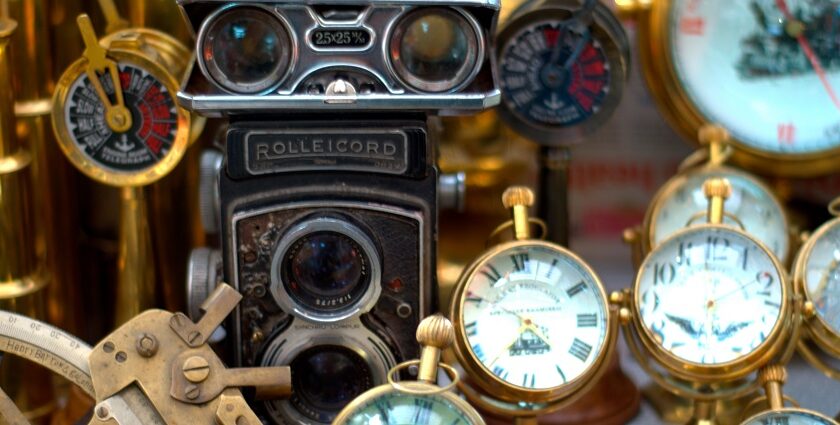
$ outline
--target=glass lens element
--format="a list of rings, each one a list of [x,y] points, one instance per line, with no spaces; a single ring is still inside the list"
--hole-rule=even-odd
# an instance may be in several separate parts
[[[363,294],[369,283],[369,261],[360,245],[351,238],[341,233],[330,231],[317,231],[305,235],[292,244],[284,259],[283,272],[284,276],[283,280],[287,290],[297,301],[321,311],[333,311],[343,308],[357,299]]]
[[[357,353],[346,347],[331,345],[315,346],[304,351],[291,362],[293,390],[294,395],[290,401],[302,414],[316,421],[331,421],[345,405],[367,390],[373,387],[373,376],[369,366]]]
[[[248,8],[237,8],[223,14],[211,23],[202,40],[202,59],[213,78],[224,87],[235,92],[252,93],[264,90],[274,85],[286,72],[290,61],[291,45],[289,36],[282,23],[269,13],[258,9]]]
[[[477,60],[477,45],[478,41],[475,31],[462,15],[446,9],[431,8],[422,9],[407,16],[398,25],[392,40],[391,53],[397,71],[409,84],[423,91],[446,91],[460,85],[470,74]]]

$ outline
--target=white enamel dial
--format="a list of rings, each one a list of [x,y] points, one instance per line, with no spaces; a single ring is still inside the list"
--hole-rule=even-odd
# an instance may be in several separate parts
[[[836,422],[821,415],[811,412],[800,410],[787,409],[779,411],[770,411],[754,416],[746,421],[741,425],[836,425]]]
[[[669,18],[670,47],[676,73],[689,97],[708,122],[719,123],[730,131],[734,137],[755,150],[775,154],[815,154],[840,146],[840,63],[837,24],[830,24],[840,18],[839,0],[673,0]],[[787,30],[794,21],[802,22],[803,30],[796,38]]]
[[[818,315],[836,334],[840,335],[840,221],[835,221],[816,241],[806,261],[805,268],[805,286],[808,293],[808,299],[814,303]]]
[[[603,349],[607,331],[607,318],[606,301],[597,279],[580,261],[557,249],[541,245],[519,245],[499,252],[476,269],[468,283],[463,308],[462,322],[472,352],[486,370],[511,385],[528,389],[548,389],[562,386],[580,376],[591,367]]]
[[[725,203],[726,212],[736,217],[745,228],[742,229],[762,242],[780,259],[787,258],[789,247],[789,238],[785,214],[781,206],[765,188],[754,181],[740,174],[721,171],[706,171],[690,175],[664,197],[660,199],[660,203],[651,222],[653,233],[653,246],[657,245],[674,233],[690,224],[705,224],[708,201],[703,191],[703,185],[707,179],[714,177],[726,177],[731,185],[732,193]],[[738,227],[738,223],[727,215],[724,223]]]
[[[783,299],[783,279],[771,256],[757,244],[742,234],[723,227],[698,227],[679,233],[664,242],[651,252],[641,267],[636,290],[638,306],[643,325],[660,346],[682,360],[696,364],[715,365],[731,362],[754,351],[766,341],[780,319]]]

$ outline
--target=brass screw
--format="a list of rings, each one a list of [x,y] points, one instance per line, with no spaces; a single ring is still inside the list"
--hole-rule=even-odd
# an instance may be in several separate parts
[[[188,385],[185,389],[185,397],[190,400],[195,400],[200,394],[200,389],[195,385]]]
[[[157,353],[158,349],[158,342],[154,336],[147,333],[143,333],[138,339],[136,345],[136,349],[139,354],[144,357],[152,357]]]
[[[761,385],[764,385],[769,382],[777,382],[781,384],[785,383],[787,378],[787,374],[786,370],[783,366],[779,365],[770,365],[761,369],[758,374],[758,379]]]
[[[816,308],[812,301],[806,301],[803,305],[802,312],[805,318],[809,319],[815,316],[816,314]]]
[[[105,406],[99,406],[96,410],[97,417],[103,420],[107,418],[109,415],[109,409]]]
[[[731,185],[727,178],[710,178],[705,182],[703,187],[704,193],[707,198],[720,197],[727,200],[731,194]]]
[[[619,311],[619,318],[622,324],[626,324],[631,322],[632,318],[632,314],[628,308],[621,308]]]
[[[188,343],[191,345],[195,345],[195,344],[201,337],[201,333],[197,331],[194,331],[188,334]]]
[[[610,303],[617,304],[622,304],[624,301],[624,296],[623,292],[619,291],[614,291],[610,293],[609,299]]]
[[[185,360],[182,366],[184,378],[193,383],[198,383],[204,381],[209,376],[210,370],[209,364],[206,359],[200,356],[191,356]]]

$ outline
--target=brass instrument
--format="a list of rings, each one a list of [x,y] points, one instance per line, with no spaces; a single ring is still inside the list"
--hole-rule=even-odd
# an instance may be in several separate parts
[[[780,365],[768,365],[760,370],[757,378],[759,383],[764,389],[765,395],[755,399],[748,408],[758,406],[764,402],[767,406],[767,410],[756,414],[743,421],[741,425],[780,424],[816,425],[838,425],[836,421],[817,412],[801,408],[794,400],[784,395],[782,388],[787,378],[787,373],[784,367]],[[796,407],[785,407],[785,401],[789,401]]]

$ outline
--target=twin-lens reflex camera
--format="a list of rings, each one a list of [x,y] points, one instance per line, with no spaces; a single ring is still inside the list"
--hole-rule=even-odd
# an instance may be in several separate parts
[[[240,367],[291,365],[293,393],[290,399],[251,403],[267,423],[330,423],[345,405],[367,390],[386,382],[388,371],[402,361],[420,357],[415,332],[421,319],[436,310],[435,258],[438,207],[458,203],[464,179],[438,175],[434,137],[426,123],[429,115],[473,112],[498,104],[500,96],[491,67],[491,40],[499,9],[498,0],[387,0],[311,2],[180,0],[179,4],[196,35],[196,64],[185,80],[178,98],[183,105],[203,115],[228,118],[223,153],[205,153],[202,159],[202,219],[207,229],[219,231],[222,252],[201,248],[192,254],[188,286],[192,315],[200,316],[200,303],[219,281],[228,282],[244,296],[232,321],[216,333],[232,362]]]

